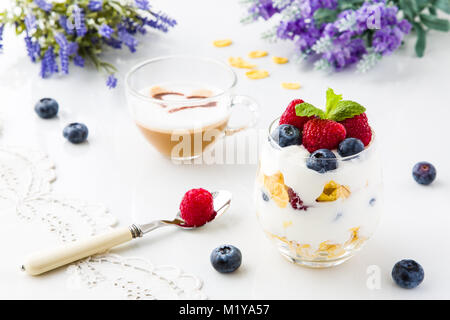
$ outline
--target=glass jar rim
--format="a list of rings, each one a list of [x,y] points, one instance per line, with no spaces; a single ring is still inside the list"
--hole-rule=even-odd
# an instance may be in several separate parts
[[[231,84],[221,92],[207,98],[193,99],[189,99],[189,103],[203,103],[216,100],[222,96],[227,94],[232,89],[236,86],[237,82],[237,76],[233,69],[226,64],[222,62],[212,58],[195,56],[193,55],[168,55],[149,59],[141,62],[136,65],[126,74],[125,79],[125,86],[126,90],[136,97],[150,102],[157,103],[161,103],[161,99],[156,99],[145,95],[136,90],[130,83],[131,77],[140,69],[150,64],[166,60],[175,59],[189,59],[211,63],[215,64],[221,67],[227,71],[231,76]],[[166,102],[175,104],[180,103],[185,105],[186,101],[174,100],[165,100]]]
[[[372,138],[369,144],[370,145],[365,146],[364,150],[354,155],[343,157],[338,157],[335,159],[331,159],[329,160],[345,161],[357,158],[358,156],[366,154],[368,150],[372,149],[374,138],[375,140],[375,135],[373,129],[372,131]],[[273,130],[274,125],[278,125],[279,121],[281,117],[276,117],[270,124],[268,130],[268,140],[271,146],[276,149],[278,150],[282,150],[283,148],[279,146],[277,142],[274,139],[271,134]],[[304,157],[305,160],[309,158],[310,157]],[[326,159],[322,159],[322,161],[326,161]]]

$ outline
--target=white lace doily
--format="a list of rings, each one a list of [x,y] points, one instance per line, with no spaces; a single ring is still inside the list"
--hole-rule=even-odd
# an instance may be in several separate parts
[[[18,147],[8,147],[0,146],[0,216],[3,222],[1,233],[2,241],[7,241],[16,234],[18,230],[26,230],[19,236],[30,243],[29,248],[47,248],[58,242],[68,242],[99,233],[113,226],[116,220],[103,205],[87,203],[81,200],[58,196],[52,192],[52,182],[56,179],[54,166],[47,156],[41,152]],[[66,285],[68,290],[98,290],[102,292],[108,291],[111,298],[145,299],[205,299],[200,279],[193,275],[184,273],[180,268],[172,266],[155,266],[146,259],[120,256],[111,253],[94,256],[70,265],[67,269]]]

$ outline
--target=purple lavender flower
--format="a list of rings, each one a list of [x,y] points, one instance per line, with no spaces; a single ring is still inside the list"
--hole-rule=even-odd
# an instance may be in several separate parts
[[[274,7],[273,4],[272,0],[260,0],[259,2],[254,4],[249,10],[250,13],[255,15],[260,16],[265,20],[266,20],[270,19],[273,15],[279,12],[279,9]]]
[[[28,55],[33,63],[40,57],[40,46],[38,42],[33,42],[32,38],[27,34],[25,38],[24,38]]]
[[[48,2],[44,0],[34,0],[34,2],[38,7],[47,12],[51,11],[53,7],[53,4]]]
[[[80,67],[84,67],[85,63],[85,59],[82,57],[78,55],[76,55],[73,60],[75,65]]]
[[[100,35],[107,39],[111,38],[112,34],[114,33],[114,29],[113,29],[109,26],[107,24],[103,23],[98,30]]]
[[[78,37],[82,37],[87,33],[87,29],[85,23],[85,19],[83,9],[81,9],[78,5],[74,5],[74,7],[72,13],[75,24],[74,28],[75,27],[77,34]]]
[[[148,0],[135,0],[135,3],[138,8],[142,10],[150,10],[150,8]]]
[[[56,41],[60,48],[59,52],[59,56],[61,64],[61,69],[64,74],[68,74],[69,72],[69,52],[68,54],[69,47],[69,43],[63,33],[58,33],[54,35],[55,41]]]
[[[177,23],[177,21],[176,20],[171,18],[165,14],[160,12],[158,13],[153,13],[155,12],[151,13],[161,22],[167,25],[167,26],[174,27]]]
[[[77,53],[78,51],[79,46],[77,42],[69,42],[67,50],[67,54],[70,56],[71,56]]]
[[[1,52],[3,48],[3,44],[1,43],[3,39],[4,25],[5,24],[1,24],[0,27],[0,52]]]
[[[53,73],[57,73],[58,71],[58,66],[56,62],[54,51],[53,47],[50,46],[45,53],[43,59],[42,57],[40,75],[42,78],[46,78],[50,77]]]
[[[26,28],[26,29],[28,32],[32,32],[37,26],[36,20],[35,16],[31,14],[27,14],[25,17],[24,21]]]
[[[101,10],[102,9],[103,1],[95,0],[90,0],[90,2],[88,4],[88,9],[91,11],[96,12]]]
[[[117,85],[118,80],[117,79],[114,75],[115,74],[110,74],[107,79],[106,84],[109,88],[110,89],[112,89],[116,87]]]
[[[390,54],[398,48],[401,44],[404,37],[405,33],[403,33],[401,29],[397,27],[392,28],[387,26],[388,27],[376,31],[373,37],[372,44],[374,51],[382,55],[386,55]]]
[[[136,46],[138,45],[138,41],[122,26],[119,26],[118,35],[120,40],[129,48],[130,52],[134,53],[136,50]]]
[[[106,39],[104,38],[102,39],[104,43],[111,47],[115,49],[121,49],[122,47],[122,42],[119,40],[115,38],[111,37],[110,39]]]
[[[74,33],[73,29],[74,29],[71,23],[70,24],[66,16],[62,15],[59,18],[59,23],[60,25],[65,31],[68,35],[72,35]]]

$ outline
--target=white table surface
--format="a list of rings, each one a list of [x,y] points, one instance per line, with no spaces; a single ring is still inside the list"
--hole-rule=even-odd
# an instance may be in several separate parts
[[[200,186],[209,189],[229,189],[234,195],[232,206],[226,216],[206,228],[191,233],[167,229],[158,231],[122,250],[122,254],[140,254],[158,264],[174,264],[204,280],[204,292],[212,299],[297,299],[342,298],[383,299],[450,298],[448,270],[450,263],[450,212],[447,201],[450,194],[449,139],[450,108],[449,104],[450,34],[430,32],[425,58],[417,59],[413,52],[414,39],[409,38],[405,46],[393,55],[384,59],[376,69],[363,75],[347,72],[328,75],[312,70],[311,66],[274,65],[269,58],[258,60],[257,64],[272,72],[269,78],[256,81],[246,79],[242,70],[236,70],[239,78],[237,92],[251,96],[259,102],[261,110],[260,129],[266,128],[272,119],[280,115],[289,101],[294,98],[302,98],[317,105],[324,105],[326,87],[332,87],[337,92],[366,106],[380,142],[384,162],[385,210],[378,231],[359,254],[339,267],[321,270],[306,269],[289,263],[282,258],[260,229],[255,216],[252,195],[256,165],[196,165],[178,166],[163,158],[147,144],[130,119],[125,101],[123,81],[112,91],[105,89],[104,79],[93,70],[84,70],[73,67],[69,76],[43,80],[38,77],[39,66],[29,63],[22,40],[7,31],[4,52],[0,57],[0,116],[3,120],[2,144],[36,147],[45,151],[56,164],[58,179],[54,185],[57,192],[106,204],[124,226],[132,222],[172,217],[186,189]],[[113,52],[106,56],[120,68],[120,81],[131,66],[144,59],[169,54],[192,54],[211,57],[225,61],[229,56],[245,56],[249,51],[259,49],[268,50],[271,55],[291,56],[293,48],[290,43],[269,44],[260,39],[260,34],[267,27],[263,22],[243,27],[239,21],[245,11],[234,1],[206,0],[152,0],[153,6],[163,9],[178,20],[178,26],[167,34],[150,34],[135,55]],[[24,277],[8,257],[2,256],[0,280],[0,298],[83,298],[51,280],[59,271],[39,280]],[[412,258],[421,263],[425,271],[425,279],[421,286],[413,290],[403,290],[393,284],[390,275],[393,264],[402,258]],[[213,248],[225,242],[241,248],[244,263],[236,274],[223,275],[216,272],[209,263],[209,254]],[[418,186],[411,176],[412,165],[421,160],[431,161],[438,168],[437,180],[429,187]],[[85,122],[90,129],[89,143],[72,146],[62,138],[62,127],[73,121]],[[46,121],[38,118],[33,110],[34,102],[45,96],[54,97],[60,104],[60,118]],[[371,290],[367,287],[367,267],[377,265],[381,271],[381,289]],[[219,49],[212,46],[211,41],[221,38],[233,38],[233,46]],[[300,81],[303,89],[290,91],[280,88],[281,81]],[[14,246],[14,240],[1,238],[2,245]],[[83,296],[97,299],[103,296]]]

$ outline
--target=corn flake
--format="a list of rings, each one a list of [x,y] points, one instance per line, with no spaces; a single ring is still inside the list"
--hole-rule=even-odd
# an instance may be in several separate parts
[[[327,183],[324,187],[322,194],[315,200],[318,202],[328,202],[335,201],[340,198],[344,199],[349,197],[351,193],[348,187],[343,185],[341,185],[331,180],[331,181]]]
[[[228,60],[229,64],[234,67],[238,68],[251,69],[255,68],[256,66],[249,63],[239,57],[230,57]]]
[[[217,40],[213,41],[213,45],[216,47],[224,47],[228,46],[232,44],[232,40],[230,39],[225,39],[221,40]]]
[[[252,70],[247,72],[246,71],[246,76],[250,79],[261,79],[265,78],[269,76],[269,72],[264,70]]]
[[[268,55],[268,52],[267,51],[255,50],[257,51],[252,51],[248,54],[249,58],[259,58],[264,57]]]
[[[293,90],[300,89],[301,87],[300,83],[294,82],[295,83],[283,82],[281,84],[282,88],[287,89]]]
[[[273,62],[277,64],[284,64],[288,62],[289,60],[287,58],[281,57],[274,57],[276,56],[272,57]]]

